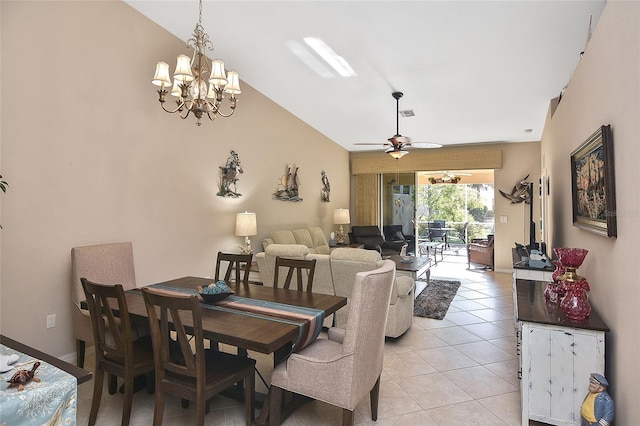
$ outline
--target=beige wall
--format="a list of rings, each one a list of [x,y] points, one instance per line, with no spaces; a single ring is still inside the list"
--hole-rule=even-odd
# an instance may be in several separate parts
[[[242,238],[233,236],[235,213],[246,210],[257,212],[259,235],[252,238],[255,247],[272,230],[314,225],[331,232],[333,208],[349,206],[349,153],[244,83],[235,116],[196,126],[191,117],[184,121],[161,110],[151,78],[158,59],[174,65],[176,56],[187,51],[183,43],[122,2],[25,2],[1,1],[2,78],[1,82],[2,144],[1,173],[10,183],[9,193],[2,195],[0,326],[3,333],[60,357],[74,352],[70,319],[70,250],[72,246],[117,241],[133,241],[138,285],[187,275],[210,276],[218,250],[237,251]],[[216,196],[220,165],[224,165],[231,149],[238,151],[244,170],[237,187],[243,196],[234,200]],[[300,166],[302,203],[275,201],[271,197],[288,162]],[[320,203],[321,169],[326,170],[332,187],[331,203]],[[47,314],[57,314],[57,326],[45,329]]]
[[[640,414],[636,391],[640,378],[637,361],[640,348],[638,337],[640,324],[640,288],[637,277],[638,273],[640,229],[639,181],[640,143],[640,2],[609,1],[587,48],[553,117],[547,121],[542,140],[542,168],[548,169],[551,186],[550,221],[553,246],[584,247],[590,251],[578,272],[587,278],[591,286],[590,301],[612,331],[607,337],[607,356],[606,375],[611,385],[610,391],[615,401],[617,414],[615,425],[637,425]],[[572,215],[569,160],[570,154],[602,124],[611,124],[613,135],[617,208],[617,239],[602,237],[572,226]]]

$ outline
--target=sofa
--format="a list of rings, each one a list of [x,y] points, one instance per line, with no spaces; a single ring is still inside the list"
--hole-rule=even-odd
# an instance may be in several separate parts
[[[366,226],[352,226],[349,236],[351,243],[362,244],[365,249],[378,251],[382,256],[399,255],[401,252],[403,247],[409,244],[405,241],[386,241],[378,226],[372,225]]]
[[[275,260],[277,256],[299,259],[316,259],[313,287],[313,292],[318,293],[336,295],[350,298],[355,279],[355,273],[377,269],[381,261],[381,256],[377,251],[365,250],[353,248],[336,248],[328,254],[312,253],[308,246],[301,244],[282,244],[272,243],[267,245],[264,252],[257,253],[255,256],[264,286],[273,286],[275,266]],[[394,284],[387,324],[387,337],[398,337],[411,327],[413,314],[414,282],[410,277],[396,277]],[[349,301],[346,306],[339,310],[335,316],[335,326],[345,325],[348,315]],[[333,318],[325,318],[324,326],[333,326]]]
[[[268,245],[275,244],[296,244],[303,245],[309,248],[309,253],[320,254],[330,254],[330,248],[322,229],[318,227],[309,227],[311,228],[306,228],[291,230],[282,230],[274,232],[262,241],[263,248],[265,251]]]
[[[383,225],[383,234],[386,242],[399,242],[408,244],[407,249],[407,255],[415,255],[415,236],[408,234],[404,234],[402,225]]]

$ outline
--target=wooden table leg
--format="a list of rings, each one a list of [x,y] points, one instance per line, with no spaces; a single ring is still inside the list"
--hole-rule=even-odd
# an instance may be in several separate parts
[[[269,420],[270,405],[271,397],[271,390],[269,390],[262,405],[260,413],[254,421],[254,424],[259,425],[267,425]],[[292,346],[290,343],[277,350],[273,353],[274,359],[274,367],[287,359],[291,352]],[[288,414],[288,412],[283,410],[282,412],[281,420],[284,420]]]

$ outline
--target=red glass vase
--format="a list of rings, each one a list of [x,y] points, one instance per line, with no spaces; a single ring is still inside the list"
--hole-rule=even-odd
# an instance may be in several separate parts
[[[544,293],[546,299],[552,302],[556,302],[560,301],[565,294],[564,286],[562,283],[562,276],[565,274],[566,270],[560,261],[556,260],[551,262],[557,267],[552,274],[552,280],[554,281],[548,283]]]
[[[581,321],[585,319],[590,315],[591,307],[586,296],[586,292],[590,290],[588,282],[581,278],[580,280],[572,283],[567,281],[564,282],[564,287],[566,290],[566,294],[561,303],[560,307],[569,319],[577,321]]]

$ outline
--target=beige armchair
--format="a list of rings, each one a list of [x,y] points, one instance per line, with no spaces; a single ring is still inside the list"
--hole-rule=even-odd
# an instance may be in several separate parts
[[[93,334],[89,310],[81,308],[81,302],[85,300],[85,296],[80,279],[85,278],[91,281],[114,285],[121,284],[125,290],[136,287],[132,242],[128,242],[105,244],[77,247],[71,248],[71,256],[72,274],[71,289],[73,305],[72,314],[77,353],[77,365],[83,368],[86,344],[93,345]],[[132,331],[134,338],[149,334],[147,326],[145,331],[135,325]]]
[[[383,364],[385,323],[387,319],[386,309],[389,304],[395,275],[395,265],[393,261],[385,260],[378,269],[357,274],[351,295],[351,311],[345,329],[333,328],[329,329],[329,338],[318,340],[301,351],[293,354],[289,358],[274,369],[271,380],[271,391],[269,425],[279,425],[282,394],[284,390],[307,396],[343,408],[342,425],[353,425],[353,411],[366,394],[370,394],[372,419],[377,421],[377,414],[380,380]]]
[[[347,305],[336,313],[336,327],[343,327],[347,322],[350,310],[351,303],[350,299],[355,281],[356,273],[373,270],[379,268],[382,262],[380,254],[376,251],[351,248],[337,248],[331,254],[331,269],[336,295],[348,298]],[[414,300],[415,282],[409,276],[397,276],[394,280],[390,302],[388,308],[388,318],[385,333],[387,337],[397,338],[406,332],[412,325]]]

